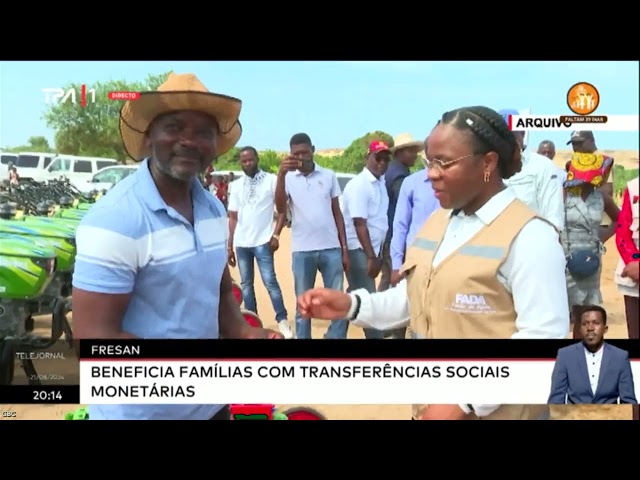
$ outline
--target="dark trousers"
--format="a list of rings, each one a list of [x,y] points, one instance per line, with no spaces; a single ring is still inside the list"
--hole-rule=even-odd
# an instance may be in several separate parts
[[[383,246],[382,255],[382,262],[381,275],[377,291],[382,292],[390,288],[391,284],[391,279],[392,267],[390,255],[390,242],[386,241]],[[403,327],[398,329],[390,330],[385,332],[384,337],[390,339],[405,339],[407,328]]]
[[[640,321],[639,317],[640,313],[640,300],[638,297],[624,296],[625,312],[629,339],[640,340]],[[633,405],[633,420],[640,420],[640,405]]]
[[[381,274],[379,283],[377,291],[379,292],[386,291],[390,286],[391,275],[392,271],[390,253],[390,241],[386,241],[383,245],[382,254],[382,263]]]
[[[628,296],[624,296],[625,313],[628,331],[629,339],[633,339],[637,340],[640,339],[640,335],[639,304],[640,299],[637,297]]]
[[[367,271],[368,261],[366,253],[361,249],[348,250],[350,267],[346,275],[348,283],[348,287],[347,291],[350,292],[359,289],[364,289],[371,293],[376,292],[375,279],[369,277]],[[363,328],[366,339],[380,339],[384,338],[384,332],[370,328]]]
[[[230,406],[226,405],[214,415],[208,420],[231,420],[231,415]]]

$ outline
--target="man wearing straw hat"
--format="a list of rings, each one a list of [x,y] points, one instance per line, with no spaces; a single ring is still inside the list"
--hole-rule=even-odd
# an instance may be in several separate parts
[[[249,326],[242,317],[232,291],[227,259],[228,230],[225,209],[219,200],[204,190],[197,178],[216,157],[228,151],[238,142],[242,131],[239,119],[241,100],[209,92],[196,76],[172,74],[157,91],[141,93],[138,100],[125,102],[120,113],[120,131],[125,150],[134,160],[142,162],[138,170],[115,186],[84,217],[77,231],[77,256],[73,281],[74,327],[77,338],[129,339],[134,338],[190,339],[243,338],[283,338],[278,332]],[[193,419],[230,419],[227,405],[90,405],[89,419]]]
[[[385,181],[389,199],[388,217],[389,227],[384,245],[383,256],[382,276],[380,282],[379,291],[383,291],[390,287],[391,267],[390,253],[389,249],[392,236],[393,222],[396,207],[401,185],[404,180],[410,173],[410,168],[414,166],[417,160],[418,154],[423,147],[422,142],[415,141],[410,133],[403,133],[394,138],[394,145],[391,149],[393,159],[389,166],[385,176]]]
[[[399,196],[400,189],[405,178],[410,175],[410,168],[414,166],[418,158],[418,154],[424,147],[423,142],[415,140],[410,133],[403,133],[394,138],[394,145],[391,149],[393,159],[385,175],[385,181],[389,199],[388,216],[388,230],[383,248],[381,276],[378,291],[382,291],[386,290],[391,286],[392,266],[390,251],[390,245],[393,234],[393,226],[396,208]],[[387,336],[394,338],[405,338],[405,328],[401,328],[393,331],[387,332]]]

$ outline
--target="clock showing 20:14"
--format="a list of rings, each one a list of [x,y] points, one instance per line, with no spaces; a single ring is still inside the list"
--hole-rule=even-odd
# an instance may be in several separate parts
[[[32,393],[33,395],[32,400],[34,403],[38,403],[59,402],[63,400],[63,396],[61,391],[57,390],[41,390],[35,389]]]

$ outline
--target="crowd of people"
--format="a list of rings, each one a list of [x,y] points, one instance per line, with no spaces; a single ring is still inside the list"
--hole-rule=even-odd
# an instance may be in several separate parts
[[[235,266],[234,247],[268,250],[264,246],[278,239],[285,222],[282,218],[274,224],[272,213],[274,207],[283,214],[289,207],[292,212],[292,262],[296,297],[314,286],[316,271],[321,273],[325,287],[342,290],[342,272],[347,278],[347,292],[364,288],[370,293],[396,286],[403,276],[399,273],[406,260],[406,252],[420,229],[441,204],[434,189],[433,157],[418,155],[429,145],[403,134],[396,137],[392,147],[379,140],[370,144],[364,169],[341,192],[335,174],[313,162],[314,147],[308,135],[298,134],[291,138],[291,154],[282,164],[278,176],[260,171],[258,152],[252,146],[242,149],[244,180],[233,185],[229,213],[231,220],[229,254]],[[581,338],[579,316],[582,307],[603,304],[600,286],[604,245],[617,231],[622,265],[616,275],[617,286],[624,295],[629,338],[638,338],[637,286],[628,286],[637,281],[633,231],[633,212],[622,216],[612,197],[611,175],[613,159],[598,152],[592,131],[575,131],[567,143],[573,147],[574,154],[564,170],[554,166],[555,144],[547,140],[540,143],[536,152],[529,151],[524,144],[524,132],[512,132],[521,155],[522,168],[511,177],[502,179],[514,196],[554,227],[563,248],[562,273],[567,299],[574,338]],[[271,258],[254,255],[250,261],[239,265],[243,292],[250,308],[256,308],[253,267],[254,256],[272,300],[281,331],[288,338],[294,336],[280,303],[282,296]],[[365,338],[405,338],[405,328],[381,330],[364,328]],[[297,312],[295,319],[297,338],[310,338],[309,322]],[[336,319],[327,332],[326,338],[346,338],[347,325]],[[259,227],[262,234],[249,239],[243,231]],[[419,158],[426,168],[410,173]],[[262,184],[270,187],[246,189],[245,185]],[[626,195],[626,208],[629,212],[634,204]],[[500,114],[506,117],[512,110],[502,110]],[[635,179],[628,184],[631,189],[638,183]],[[334,271],[341,265],[343,272]]]
[[[537,154],[524,144],[524,132],[510,132],[504,114],[483,106],[465,107],[444,113],[425,141],[398,134],[392,146],[382,141],[370,142],[363,169],[341,190],[336,173],[314,162],[315,147],[308,133],[294,134],[277,175],[260,170],[260,156],[254,147],[243,147],[239,158],[244,177],[229,184],[227,207],[204,189],[198,178],[215,159],[231,149],[241,138],[241,100],[209,92],[194,75],[173,75],[157,90],[125,104],[120,115],[122,140],[129,155],[142,163],[138,171],[117,184],[82,220],[77,233],[78,254],[74,279],[74,327],[78,338],[311,338],[311,318],[331,320],[324,338],[346,339],[350,325],[363,328],[367,339],[566,338],[572,317],[579,324],[578,307],[603,301],[599,289],[604,242],[616,232],[622,257],[618,278],[624,290],[630,336],[638,336],[638,184],[630,182],[622,213],[608,208],[610,196],[606,188],[614,159],[598,153],[591,132],[573,132],[570,141],[575,152],[564,177],[547,157],[549,142],[542,143]],[[224,405],[95,405],[88,408],[91,419],[229,419],[229,408]],[[414,419],[537,419],[546,416],[546,405],[414,405]],[[230,266],[238,265],[246,308],[257,310],[254,269],[256,264],[273,304],[278,331],[252,327],[245,323],[231,291]],[[291,218],[291,262],[297,301],[294,328],[275,272],[274,259],[289,214]],[[605,209],[614,221],[609,227],[601,227]],[[325,287],[314,288],[318,271]],[[575,328],[574,335],[589,334],[588,329]],[[426,167],[411,174],[418,160]]]
[[[228,194],[229,186],[235,179],[235,175],[232,171],[225,175],[217,174],[214,170],[211,164],[202,175],[202,183],[205,189],[206,189],[218,198],[225,207],[228,207]]]

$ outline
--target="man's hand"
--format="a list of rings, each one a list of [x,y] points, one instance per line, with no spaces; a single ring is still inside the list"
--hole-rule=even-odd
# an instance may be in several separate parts
[[[470,417],[457,405],[429,405],[429,407],[425,409],[423,415],[417,420],[465,420]]]
[[[392,286],[396,286],[403,278],[403,275],[400,274],[399,270],[392,270],[391,275],[390,282]]]
[[[367,261],[367,273],[370,278],[375,279],[379,274],[381,270],[382,266],[382,262],[380,258],[376,257],[370,257]]]
[[[307,318],[324,319],[328,320],[343,319],[348,313],[351,306],[351,296],[341,291],[324,288],[316,288],[306,292],[298,298],[298,308],[302,317]]]
[[[280,171],[283,172],[295,171],[299,169],[303,163],[298,159],[292,156],[288,156],[280,163]]]
[[[631,279],[637,283],[639,280],[639,269],[640,261],[633,261],[626,265],[624,269],[621,274],[622,277],[627,277]]]
[[[274,253],[279,249],[279,241],[276,237],[272,237],[270,240],[269,244],[271,252]]]
[[[228,250],[228,265],[231,267],[235,267],[237,263],[236,261],[236,257],[232,246]]]
[[[350,264],[350,262],[348,254],[348,250],[343,248],[342,251],[342,263],[344,272],[347,273],[349,272]]]

